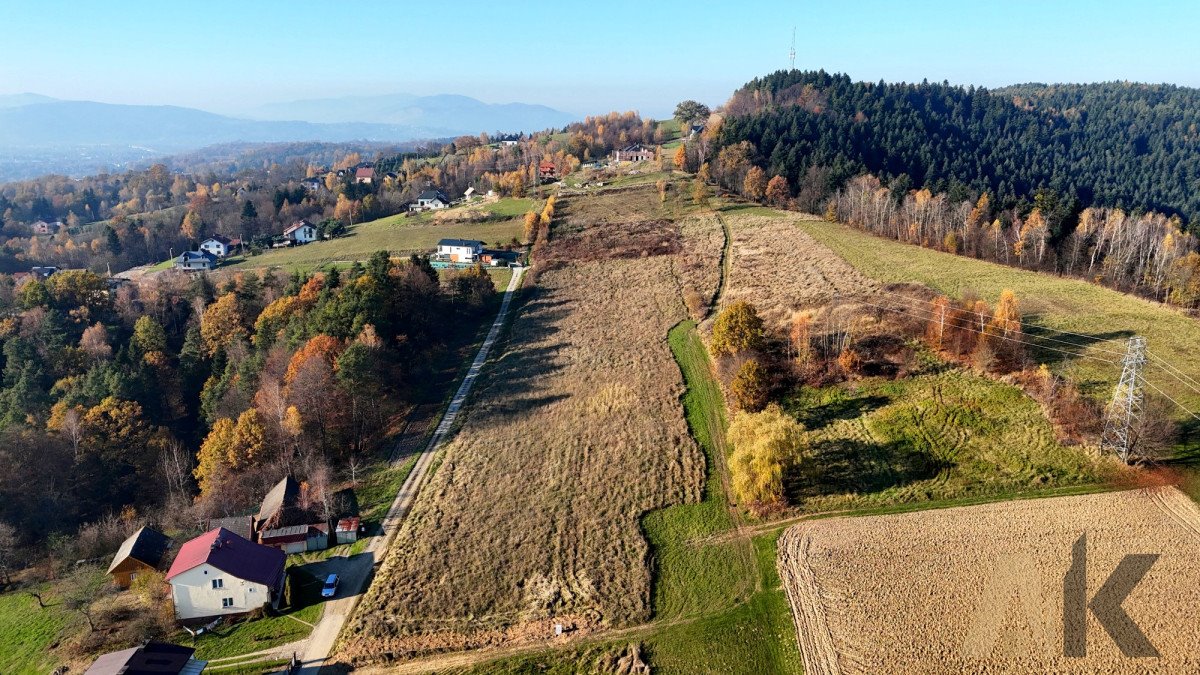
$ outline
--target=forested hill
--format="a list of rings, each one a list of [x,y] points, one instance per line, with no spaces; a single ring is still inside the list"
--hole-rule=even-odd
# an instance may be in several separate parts
[[[999,206],[1013,206],[1045,187],[1068,199],[1076,196],[1079,208],[1094,205],[1179,214],[1195,228],[1200,220],[1200,90],[1166,85],[1111,83],[1076,85],[1023,85],[997,90],[927,83],[915,84],[855,83],[847,75],[785,70],[751,81],[731,97],[717,143],[722,147],[748,141],[755,147],[754,162],[803,189],[805,176],[831,180],[835,186],[864,171],[876,174],[895,189],[924,187],[962,199],[987,190]]]

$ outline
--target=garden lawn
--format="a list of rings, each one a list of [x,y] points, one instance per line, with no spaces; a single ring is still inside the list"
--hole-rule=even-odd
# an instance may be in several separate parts
[[[49,606],[40,609],[37,600],[23,591],[10,591],[0,594],[0,673],[12,674],[31,673],[47,673],[54,669],[56,662],[49,652],[67,626],[81,620],[78,615],[73,616],[61,605],[61,601],[43,589],[44,598]]]

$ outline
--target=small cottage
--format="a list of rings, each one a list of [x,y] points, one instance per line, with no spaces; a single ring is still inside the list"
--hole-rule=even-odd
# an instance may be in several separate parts
[[[57,233],[63,227],[63,223],[58,220],[49,221],[39,220],[32,224],[32,229],[35,234],[42,235],[52,235]]]
[[[169,546],[169,538],[151,527],[143,527],[126,539],[118,550],[111,563],[107,573],[118,587],[128,589],[138,574],[157,570]]]
[[[259,542],[263,545],[277,548],[287,554],[291,554],[323,550],[329,547],[329,533],[330,529],[328,523],[317,523],[313,524],[298,525],[260,531]]]
[[[372,184],[375,178],[375,169],[371,167],[363,167],[357,169],[355,175],[355,182],[361,184]]]

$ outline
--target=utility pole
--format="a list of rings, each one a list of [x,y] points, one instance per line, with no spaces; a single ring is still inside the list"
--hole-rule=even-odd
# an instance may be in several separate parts
[[[789,55],[790,69],[793,70],[795,69],[795,55],[796,57],[795,42],[796,29],[794,25],[790,50]]]
[[[1146,362],[1146,339],[1141,336],[1134,336],[1128,340],[1126,353],[1122,360],[1123,370],[1112,399],[1107,408],[1105,427],[1101,441],[1101,452],[1112,452],[1123,461],[1127,463],[1135,456],[1136,434],[1143,411],[1142,371]]]

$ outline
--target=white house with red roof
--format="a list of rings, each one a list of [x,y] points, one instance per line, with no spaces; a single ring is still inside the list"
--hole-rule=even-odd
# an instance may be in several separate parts
[[[318,235],[317,228],[313,225],[305,220],[300,220],[285,229],[283,233],[284,238],[298,244],[305,244],[316,240]]]
[[[184,621],[249,612],[268,604],[277,609],[283,594],[286,581],[285,563],[286,555],[278,549],[253,543],[224,528],[217,528],[184,543],[165,577],[171,586],[177,619]]]

